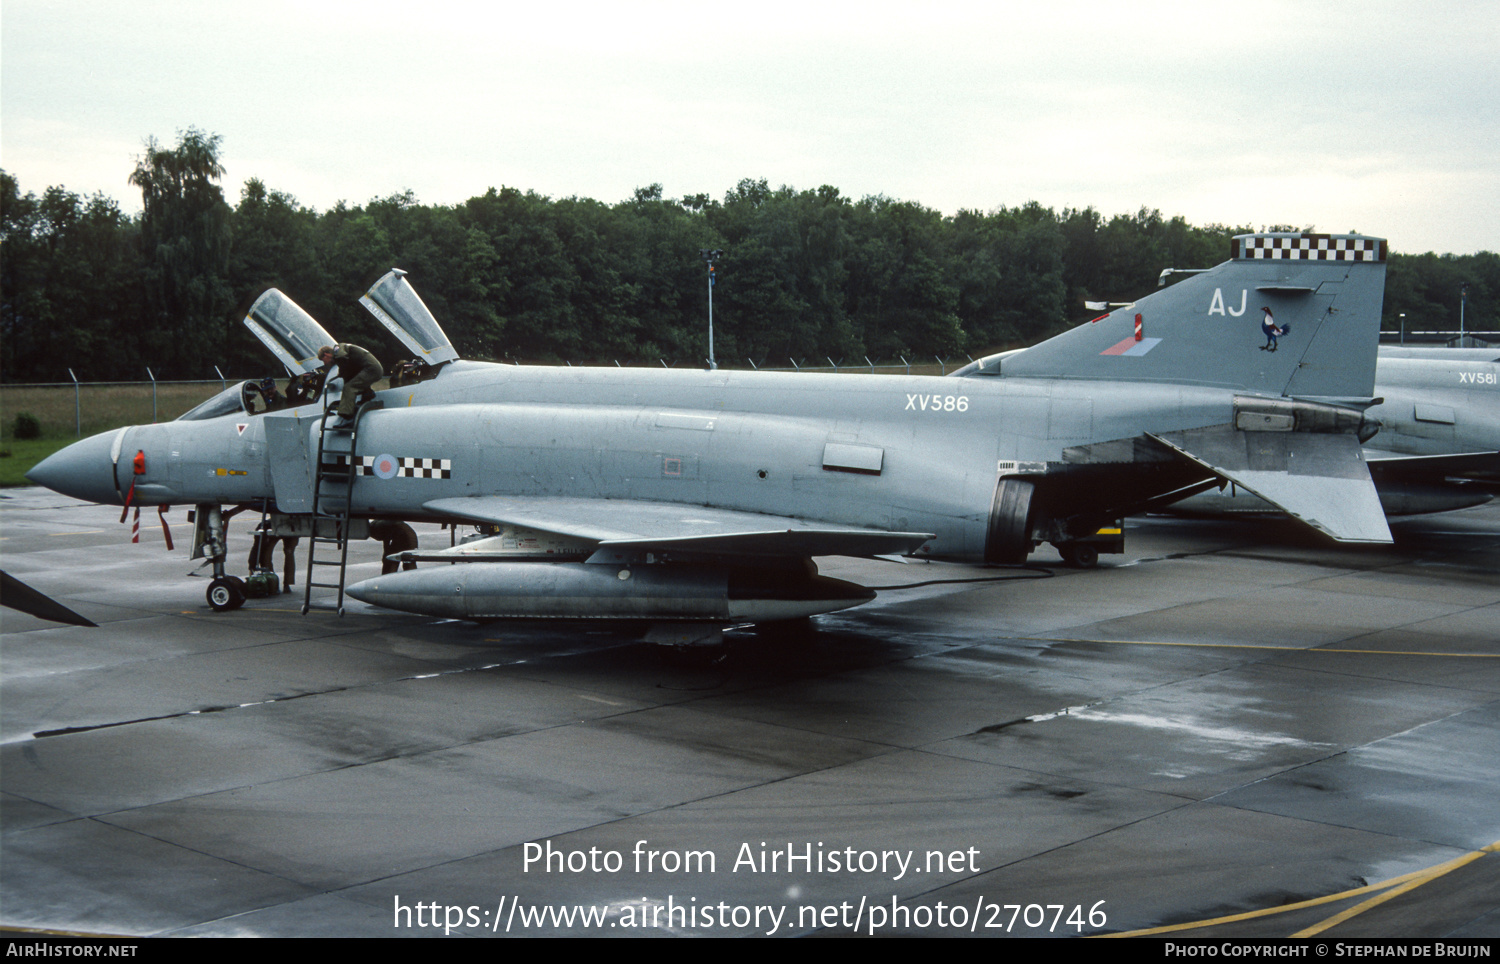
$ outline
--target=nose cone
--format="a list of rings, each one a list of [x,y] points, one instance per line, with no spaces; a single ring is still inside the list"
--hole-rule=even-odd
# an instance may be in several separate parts
[[[120,429],[96,435],[75,443],[48,457],[26,473],[27,480],[65,495],[87,501],[108,504],[122,504],[122,498],[115,485],[113,450],[115,441],[127,429]]]

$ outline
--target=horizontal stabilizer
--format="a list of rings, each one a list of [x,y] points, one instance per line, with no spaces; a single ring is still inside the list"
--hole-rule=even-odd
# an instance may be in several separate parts
[[[1247,432],[1225,425],[1151,436],[1186,457],[1340,542],[1391,543],[1392,539],[1378,495],[1363,458],[1358,440],[1354,435],[1299,432]]]
[[[782,516],[693,505],[635,500],[532,496],[489,496],[438,499],[424,504],[428,511],[482,522],[511,525],[597,543],[601,549],[693,552],[697,553],[772,556],[852,555],[865,556],[912,553],[934,536],[930,533],[894,532],[846,526]]]

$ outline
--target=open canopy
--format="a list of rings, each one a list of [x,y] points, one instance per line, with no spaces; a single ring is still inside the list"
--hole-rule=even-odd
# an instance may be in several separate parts
[[[386,328],[428,365],[435,366],[457,359],[459,355],[421,298],[405,279],[406,272],[398,268],[393,268],[370,288],[360,301]]]
[[[252,305],[244,319],[245,326],[282,361],[289,371],[303,375],[317,370],[322,366],[316,354],[320,347],[334,344],[335,340],[321,325],[289,298],[277,289],[273,288],[263,293]]]

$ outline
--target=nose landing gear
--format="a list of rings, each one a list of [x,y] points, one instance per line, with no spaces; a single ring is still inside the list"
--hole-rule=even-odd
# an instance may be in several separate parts
[[[225,574],[225,562],[227,555],[226,522],[221,507],[215,504],[199,504],[194,514],[194,541],[192,558],[206,557],[212,562],[214,577],[205,594],[210,607],[219,613],[240,608],[247,598],[246,585],[242,579]]]
[[[245,583],[240,578],[233,576],[218,576],[210,583],[206,595],[209,605],[216,611],[222,612],[236,609],[243,605],[247,597]]]

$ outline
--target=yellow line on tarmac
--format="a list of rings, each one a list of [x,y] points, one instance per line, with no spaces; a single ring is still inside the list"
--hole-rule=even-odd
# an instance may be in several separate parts
[[[1411,872],[1380,882],[1326,896],[1290,904],[1199,921],[1126,932],[1089,936],[1111,938],[1147,936],[1198,929],[1274,915],[1335,902],[1370,893],[1378,895],[1291,936],[1296,937],[1310,937],[1394,897],[1407,892],[1459,868],[1488,853],[1500,852],[1500,840],[1480,849],[1427,869]]]
[[[1302,931],[1293,934],[1294,939],[1314,936],[1342,922],[1358,915],[1393,898],[1410,891],[1472,862],[1485,854],[1500,851],[1500,840],[1485,847],[1423,872],[1416,877],[1377,896],[1362,902]]]
[[[1500,658],[1500,653],[1464,653],[1331,648],[1317,646],[1305,647],[1220,643],[1199,643],[1043,637],[1016,637],[1026,641],[1051,642],[1074,642],[1119,645],[1197,648],[1212,648],[1281,651],[1309,653],[1330,653],[1419,656],[1437,656],[1461,658]]]
[[[1365,893],[1377,892],[1391,885],[1394,881],[1388,881],[1296,903],[1205,920],[1125,932],[1089,936],[1111,938],[1147,936],[1203,928],[1273,915],[1342,900]],[[1415,872],[1393,880],[1399,881],[1416,876],[1422,872]]]
[[[32,934],[45,936],[75,937],[80,938],[106,940],[124,940],[139,939],[140,935],[121,934],[41,928],[35,928],[10,925],[0,925],[0,933],[11,934]]]

